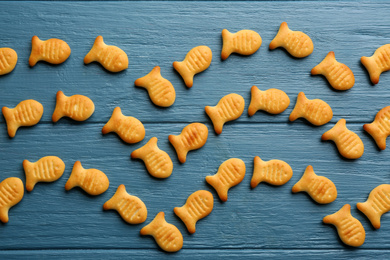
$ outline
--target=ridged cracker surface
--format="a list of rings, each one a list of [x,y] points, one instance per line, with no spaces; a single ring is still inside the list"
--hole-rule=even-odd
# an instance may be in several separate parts
[[[3,223],[7,223],[9,221],[9,217],[8,213],[10,208],[20,202],[24,195],[24,188],[23,183],[20,178],[12,177],[11,177],[4,180],[0,183],[0,219]]]
[[[52,116],[52,122],[56,122],[63,117],[68,117],[74,120],[79,121],[84,121],[88,119],[94,112],[95,108],[93,101],[89,98],[83,95],[73,95],[69,97],[64,95],[63,91],[58,91],[56,97],[56,106]]]
[[[258,110],[262,110],[267,112],[271,114],[279,114],[286,110],[290,103],[290,100],[288,96],[284,91],[277,89],[272,88],[264,91],[261,91],[257,86],[252,86],[251,91],[251,100],[250,104],[248,108],[248,115],[253,116]]]
[[[17,63],[18,57],[16,51],[10,48],[0,48],[0,76],[3,75],[10,73],[15,67]]]
[[[236,33],[230,33],[227,29],[223,29],[222,32],[223,45],[221,55],[222,60],[226,60],[232,53],[237,53],[243,55],[251,55],[255,53],[260,47],[262,43],[262,39],[258,33],[252,30],[241,30]]]
[[[71,53],[71,50],[69,46],[65,41],[58,39],[54,38],[44,41],[40,40],[37,36],[33,36],[32,41],[32,48],[29,60],[29,64],[31,67],[35,66],[38,61],[45,61],[52,64],[60,64],[67,60]]]
[[[361,57],[361,63],[364,65],[368,72],[372,83],[374,84],[378,84],[379,82],[379,78],[382,72],[384,72],[390,70],[390,44],[386,44],[378,48],[371,57],[364,57],[366,56]]]
[[[278,186],[283,185],[289,181],[293,175],[293,171],[289,164],[281,160],[277,160],[263,161],[259,156],[255,156],[254,160],[254,164],[253,175],[251,181],[251,187],[254,188],[260,183],[263,182]]]
[[[389,134],[390,136],[390,106],[388,106],[383,108],[377,113],[373,122],[369,124],[364,124],[363,126],[364,130],[368,132],[373,138],[375,141],[377,145],[381,150],[385,150],[386,148],[386,140],[388,136]]]

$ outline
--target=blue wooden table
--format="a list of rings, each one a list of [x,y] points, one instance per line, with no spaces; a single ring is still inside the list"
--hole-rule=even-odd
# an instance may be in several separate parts
[[[120,259],[193,258],[302,259],[333,258],[350,259],[388,259],[390,255],[390,213],[383,216],[381,229],[375,231],[364,215],[356,209],[356,203],[365,201],[370,191],[379,184],[390,183],[390,148],[380,152],[373,140],[362,128],[363,124],[371,122],[380,109],[390,104],[390,72],[382,74],[379,84],[373,86],[360,60],[360,56],[371,56],[377,48],[390,42],[390,3],[378,1],[362,2],[324,2],[267,1],[255,2],[99,2],[2,2],[0,6],[0,47],[11,47],[17,51],[19,58],[15,71],[0,78],[0,106],[15,107],[21,100],[34,99],[44,104],[44,114],[40,123],[32,128],[21,128],[13,139],[8,138],[4,118],[0,118],[0,179],[15,176],[25,180],[22,162],[25,158],[33,162],[46,155],[58,155],[66,164],[65,174],[55,183],[38,183],[32,192],[27,192],[21,202],[10,210],[10,222],[0,225],[0,258],[39,259],[43,258],[88,259],[104,258]],[[342,244],[334,227],[322,224],[322,218],[338,210],[346,203],[352,204],[352,215],[361,221],[366,231],[366,241],[359,249],[351,248]],[[165,211],[167,221],[177,226],[184,236],[184,248],[174,255],[160,250],[152,238],[139,236],[139,230],[160,211]],[[292,194],[291,189],[310,163],[316,172],[333,180],[338,190],[338,200],[328,205],[315,204],[305,193]],[[128,192],[141,198],[149,210],[145,224],[128,225],[113,211],[103,211],[102,206],[114,193],[119,184],[125,184]],[[119,46],[129,55],[129,69],[116,74],[107,72],[98,64],[83,65],[83,59],[97,35],[102,35],[106,43]],[[174,164],[173,174],[166,180],[153,179],[147,172],[141,160],[130,160],[130,153],[143,145],[154,135],[159,139],[158,145],[170,155]],[[215,198],[214,209],[208,217],[198,222],[196,233],[190,236],[181,220],[174,215],[173,208],[184,204],[189,195],[199,189],[211,190]],[[220,164],[231,157],[241,158],[246,163],[247,173],[242,183],[230,190],[228,202],[221,203],[212,187],[205,182],[205,176],[215,174]],[[65,118],[54,124],[50,120],[55,106],[55,95],[60,89],[67,95],[82,94],[91,98],[97,107],[93,116],[85,122],[79,123]],[[134,80],[145,75],[156,65],[161,67],[163,76],[172,82],[177,92],[176,102],[170,108],[160,108],[153,105],[144,89],[134,87]],[[342,118],[346,118],[348,128],[356,132],[364,142],[365,152],[359,160],[345,160],[338,153],[333,143],[320,141],[321,135]],[[310,76],[310,70],[324,58],[329,51],[334,51],[338,60],[348,65],[354,73],[356,81],[354,88],[344,92],[334,91],[322,76]],[[110,180],[110,188],[103,194],[93,198],[78,188],[66,192],[64,187],[73,165],[78,159],[85,168],[96,168],[105,172]],[[280,159],[290,164],[294,172],[292,179],[284,186],[279,187],[263,184],[252,190],[250,186],[254,156],[260,156],[263,160]],[[71,57],[63,64],[56,66],[42,62],[30,69],[28,62],[33,34],[45,39],[54,37],[65,40],[72,49]],[[314,44],[314,52],[305,59],[294,59],[282,49],[270,51],[268,45],[284,20],[292,30],[302,30],[310,36]],[[227,124],[219,136],[214,134],[211,122],[203,110],[206,105],[215,105],[221,97],[233,92],[242,95],[246,103],[244,114],[237,121]],[[102,135],[101,130],[116,106],[120,106],[124,114],[134,116],[143,122],[147,136],[142,142],[132,145],[125,144],[114,134]],[[203,122],[209,127],[209,139],[204,147],[189,154],[186,163],[180,164],[168,139],[168,134],[179,134],[183,127],[192,122]],[[243,29],[253,29],[261,35],[263,43],[258,52],[248,57],[234,55],[221,62],[221,31],[225,28],[233,32]],[[291,123],[287,119],[301,90],[311,99],[321,98],[333,108],[334,116],[330,123],[316,128],[302,119]],[[214,54],[210,68],[195,77],[194,86],[188,90],[172,66],[173,61],[180,61],[190,49],[199,45],[208,45]],[[262,89],[277,88],[286,92],[292,101],[284,113],[275,116],[260,112],[249,118],[247,112],[252,84]]]

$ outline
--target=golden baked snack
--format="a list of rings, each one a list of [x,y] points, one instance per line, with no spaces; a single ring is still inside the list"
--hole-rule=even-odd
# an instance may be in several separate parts
[[[366,56],[361,57],[361,63],[364,65],[368,72],[372,83],[375,84],[379,83],[379,78],[381,73],[390,70],[390,44],[385,44],[377,49],[371,57],[364,57]]]
[[[8,135],[12,138],[14,137],[19,127],[24,126],[32,126],[37,124],[40,120],[43,114],[43,108],[42,104],[34,100],[30,99],[22,101],[14,108],[3,107],[2,112],[7,124]]]
[[[95,61],[99,63],[107,70],[111,72],[119,72],[128,68],[128,56],[123,50],[116,46],[106,45],[103,40],[103,36],[98,36],[95,40],[92,48],[86,56],[85,55],[84,61],[85,65]]]
[[[128,116],[124,116],[121,111],[120,107],[116,107],[113,111],[112,115],[108,122],[104,126],[102,129],[102,133],[105,134],[112,132],[114,132],[125,142],[130,144],[137,143],[143,140],[145,136],[145,130],[144,126],[141,121],[134,117]]]
[[[29,64],[31,67],[35,66],[38,61],[44,61],[53,64],[60,64],[67,60],[71,53],[71,50],[69,46],[65,41],[58,39],[54,38],[44,41],[40,40],[37,36],[32,36],[32,46],[31,53],[29,59]]]
[[[327,224],[332,224],[337,228],[338,234],[343,243],[350,246],[357,247],[361,246],[365,240],[365,231],[360,221],[353,217],[350,212],[351,208],[350,204],[345,204],[339,211],[331,215],[329,215],[323,218],[323,222]]]
[[[368,132],[373,138],[375,141],[377,145],[381,150],[385,150],[386,148],[386,139],[390,133],[390,106],[388,106],[383,108],[377,113],[373,122],[369,124],[364,124],[363,126],[364,130]]]
[[[380,227],[380,220],[382,215],[390,210],[390,184],[382,184],[373,189],[370,193],[368,198],[366,202],[362,203],[357,203],[357,207],[361,212],[367,216],[374,228],[379,229]]]
[[[186,161],[187,154],[189,151],[198,149],[202,147],[206,143],[208,135],[208,130],[207,126],[201,123],[192,123],[184,127],[180,135],[169,135],[168,138],[170,142],[176,150],[177,155],[180,162],[183,163]]]
[[[84,169],[82,166],[80,161],[76,161],[74,165],[70,176],[67,182],[64,189],[69,190],[77,186],[81,188],[86,192],[91,195],[99,195],[103,193],[108,189],[109,185],[109,181],[106,175],[102,171],[95,169]]]
[[[311,75],[316,75],[320,74],[326,77],[329,83],[334,89],[339,90],[347,90],[353,87],[355,82],[354,74],[349,67],[344,64],[337,61],[335,57],[335,53],[332,51],[327,54],[327,55],[321,63],[314,67],[311,71]]]
[[[63,161],[59,157],[55,156],[46,156],[33,163],[27,160],[23,160],[23,167],[25,172],[26,178],[26,191],[32,191],[37,182],[53,182],[59,179],[63,174],[65,169],[65,165]]]
[[[56,95],[56,106],[52,116],[52,122],[56,122],[63,117],[68,117],[74,120],[79,121],[84,121],[88,119],[93,113],[95,109],[95,105],[91,99],[83,95],[73,95],[69,97],[64,95],[63,91],[58,91]]]
[[[193,79],[194,75],[199,73],[205,70],[210,66],[212,59],[212,52],[210,48],[206,46],[197,46],[190,50],[187,54],[185,58],[181,63],[177,61],[173,62],[173,66],[178,73],[180,74],[184,81],[186,86],[190,89],[193,85]]]
[[[244,110],[245,105],[245,101],[243,97],[237,94],[233,93],[225,96],[221,98],[217,105],[213,107],[209,106],[205,106],[205,111],[212,121],[214,126],[214,129],[217,134],[221,134],[223,129],[223,125],[227,122],[237,119],[241,116]]]
[[[260,183],[263,182],[278,186],[283,185],[289,181],[293,175],[293,171],[289,164],[281,160],[277,160],[263,161],[259,156],[255,156],[254,160],[254,164],[253,175],[251,181],[251,187],[254,188]]]
[[[290,30],[286,22],[283,22],[280,26],[278,33],[269,45],[269,49],[272,50],[279,47],[283,47],[285,49],[293,56],[297,58],[301,58],[305,57],[309,55],[313,52],[314,46],[312,41],[309,36],[302,32],[298,31],[294,31]]]
[[[10,177],[3,180],[0,184],[0,220],[4,223],[8,223],[9,219],[8,213],[10,208],[20,202],[24,195],[24,189],[23,182],[18,178],[14,177]]]
[[[166,178],[170,176],[173,170],[173,164],[171,159],[169,155],[164,151],[159,149],[157,145],[157,141],[158,141],[157,137],[152,137],[145,145],[139,148],[131,153],[131,159],[139,159],[143,160],[148,171],[151,176],[158,178]]]
[[[245,163],[241,159],[235,158],[231,158],[222,163],[219,168],[216,174],[212,176],[206,176],[206,182],[212,186],[217,192],[219,197],[223,201],[227,201],[228,197],[228,190],[232,187],[237,185],[242,182],[245,175],[246,169]]]
[[[312,124],[318,126],[323,125],[327,123],[331,120],[333,116],[333,112],[330,106],[324,101],[319,99],[315,99],[311,100],[307,99],[304,93],[300,92],[298,95],[297,101],[294,108],[289,117],[289,121],[294,121],[302,116],[304,118]]]
[[[155,240],[161,249],[168,252],[177,252],[182,248],[183,244],[183,237],[181,233],[175,225],[166,222],[164,212],[161,212],[156,215],[152,222],[151,222],[140,230],[140,235],[149,235],[153,236]]]
[[[159,66],[155,66],[150,73],[143,77],[137,79],[134,84],[138,87],[144,87],[148,92],[149,96],[151,100],[155,105],[163,107],[167,107],[171,106],[174,102],[176,97],[176,93],[174,88],[171,82],[161,76],[161,70]]]
[[[0,48],[0,76],[3,75],[10,73],[15,67],[17,63],[18,57],[16,51],[10,48]]]
[[[281,113],[286,110],[290,103],[290,100],[288,96],[284,91],[277,89],[272,88],[264,91],[259,90],[259,88],[255,86],[252,86],[251,91],[251,100],[250,104],[248,108],[248,116],[252,116],[259,110],[263,110],[269,113],[273,114],[277,114]]]
[[[324,176],[320,176],[316,175],[311,165],[308,165],[303,175],[299,181],[292,187],[292,192],[295,193],[303,191],[308,193],[312,199],[321,204],[327,204],[333,202],[337,197],[337,191],[336,187],[332,181]]]
[[[262,43],[262,39],[260,35],[256,32],[252,30],[241,30],[236,33],[230,33],[227,29],[223,29],[222,32],[223,45],[221,53],[221,60],[225,60],[233,53],[237,53],[243,55],[251,55],[255,53],[260,47]]]
[[[104,210],[108,210],[112,209],[117,211],[119,213],[123,220],[130,224],[138,224],[142,223],[146,220],[147,216],[147,209],[145,205],[142,200],[135,196],[130,195],[126,191],[124,184],[119,185],[115,194],[108,201],[104,203],[103,208]]]
[[[213,195],[209,191],[205,190],[198,190],[190,195],[187,199],[186,203],[181,207],[174,207],[174,213],[183,221],[186,226],[189,233],[193,234],[196,230],[196,225],[197,221],[209,215],[213,209],[214,202]]]
[[[346,126],[346,119],[340,119],[335,126],[323,134],[321,138],[323,140],[330,140],[334,141],[337,147],[340,154],[344,157],[348,159],[355,159],[359,158],[363,155],[364,151],[364,145],[362,141],[358,135],[350,130]]]

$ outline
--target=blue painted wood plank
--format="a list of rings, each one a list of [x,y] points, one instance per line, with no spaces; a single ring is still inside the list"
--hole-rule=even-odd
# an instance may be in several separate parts
[[[379,258],[388,258],[390,242],[390,215],[383,215],[381,230],[373,230],[367,220],[355,207],[356,203],[366,200],[371,189],[389,180],[389,150],[379,151],[370,136],[363,131],[362,124],[372,121],[377,111],[389,103],[390,72],[382,74],[379,85],[372,86],[359,60],[362,55],[370,56],[377,47],[390,42],[390,4],[385,2],[295,2],[291,1],[227,2],[43,2],[39,1],[18,3],[2,1],[0,11],[0,32],[0,46],[12,47],[18,52],[19,62],[14,72],[0,78],[0,106],[14,106],[23,99],[32,98],[41,102],[45,109],[42,122],[33,127],[20,129],[13,140],[7,136],[4,118],[0,117],[0,180],[14,175],[25,180],[22,165],[24,158],[33,161],[47,155],[57,155],[67,164],[64,176],[56,183],[40,184],[10,211],[10,222],[0,226],[0,257],[63,258],[121,258],[129,256],[146,258],[177,257],[200,258],[205,256],[294,259],[328,257],[365,259],[374,254]],[[148,223],[160,211],[166,212],[167,221],[177,225],[184,235],[184,248],[177,254],[166,254],[160,251],[152,238],[138,235],[142,225],[129,226],[113,211],[103,212],[102,206],[123,182],[131,194],[139,196],[148,208]],[[250,118],[245,114],[236,122],[227,124],[219,137],[214,134],[210,120],[204,112],[204,105],[215,105],[222,96],[234,92],[242,95],[249,106],[251,85],[256,85],[261,89],[280,88],[290,96],[291,104],[282,115],[273,116],[260,112]],[[337,210],[346,203],[352,204],[352,214],[361,221],[367,232],[365,244],[359,250],[352,250],[341,243],[332,227],[322,224],[322,217]],[[291,194],[291,187],[300,178],[307,164],[312,164],[316,172],[333,180],[338,188],[338,199],[330,205],[316,205],[306,194]],[[183,224],[173,213],[173,207],[183,205],[187,197],[198,189],[209,189],[215,197],[215,208],[210,216],[199,222],[195,235],[188,235]],[[174,163],[174,172],[167,180],[158,180],[148,175],[142,162],[130,159],[130,153],[144,144],[153,136],[159,137],[159,147],[169,153]],[[232,189],[227,203],[221,203],[212,187],[204,183],[205,176],[214,174],[222,162],[232,157],[243,158],[248,169],[243,183]],[[323,78],[310,76],[310,70],[330,51],[335,51],[337,59],[351,67],[356,77],[356,85],[348,92],[337,92],[331,89]],[[313,54],[303,60],[293,59],[283,50],[268,51],[268,46],[282,21],[287,21],[292,29],[304,31],[312,37],[315,47]],[[82,61],[98,34],[103,35],[106,43],[120,46],[129,56],[129,69],[119,74],[108,73],[97,64],[84,65]],[[57,66],[41,63],[30,69],[27,63],[33,34],[43,38],[57,37],[66,40],[72,49],[71,57],[64,64]],[[78,123],[64,118],[54,125],[50,120],[55,104],[55,93],[61,89],[66,95],[85,94],[95,102],[96,111],[89,121]],[[75,160],[81,160],[85,168],[97,168],[105,172],[110,180],[110,189],[99,197],[92,197],[77,189],[66,192],[64,186]],[[226,61],[220,61],[221,31],[224,27],[235,32],[243,28],[257,30],[263,38],[263,45],[257,53],[248,57],[233,55]],[[295,171],[291,181],[280,188],[262,184],[252,191],[249,186],[253,168],[253,158],[256,154],[265,160],[282,159],[289,163]],[[362,158],[352,161],[342,159],[331,142],[322,142],[319,137],[341,118],[346,118],[348,127],[361,137],[365,145],[365,152]],[[134,80],[146,74],[156,65],[161,66],[163,75],[176,87],[177,99],[172,107],[164,109],[152,105],[145,90],[133,87]],[[332,106],[334,113],[331,123],[316,128],[300,120],[289,124],[288,117],[301,90],[310,98],[322,98]],[[120,106],[125,114],[137,117],[145,124],[146,137],[140,144],[127,145],[113,134],[103,136],[100,131],[116,106]],[[189,153],[186,164],[179,164],[174,150],[167,140],[168,134],[178,134],[188,122],[202,121],[209,127],[209,140],[202,149]],[[214,55],[210,68],[195,77],[194,87],[188,90],[172,67],[172,61],[183,59],[188,50],[200,44],[209,45]]]

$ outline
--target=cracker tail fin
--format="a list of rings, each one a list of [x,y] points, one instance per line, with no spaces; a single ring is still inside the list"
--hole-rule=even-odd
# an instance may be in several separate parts
[[[369,73],[370,79],[373,84],[377,84],[379,81],[379,79],[381,72],[375,62],[375,57],[367,57],[363,56],[362,58],[361,56],[361,62]]]
[[[254,165],[253,174],[250,185],[252,189],[258,186],[258,184],[262,182],[263,180],[261,173],[262,172],[257,170],[259,166],[261,168],[264,163],[264,162],[259,156],[255,156],[254,161]]]
[[[153,79],[158,78],[161,76],[161,69],[159,66],[155,66],[148,74],[142,77],[135,80],[134,84],[138,87],[143,87],[145,88],[148,82]]]
[[[168,139],[172,145],[175,149],[179,160],[182,164],[183,163],[186,161],[186,158],[188,151],[183,147],[182,142],[180,136],[170,135],[169,134]]]
[[[233,36],[234,35],[227,30],[228,29],[223,29],[222,31],[222,35],[223,45],[221,53],[221,58],[222,60],[226,60],[231,54],[233,51],[233,47],[231,43],[230,42]]]
[[[227,201],[228,197],[228,187],[224,185],[222,185],[218,177],[219,176],[213,175],[215,176],[206,176],[205,181],[215,189],[219,197],[223,202]]]
[[[166,222],[165,219],[165,213],[163,212],[159,212],[156,216],[149,224],[145,226],[140,230],[140,234],[143,235],[149,235],[153,234],[156,229],[157,228],[161,226]]]
[[[323,222],[327,224],[331,224],[335,225],[335,224],[338,220],[340,215],[341,216],[350,215],[351,206],[349,204],[345,204],[340,210],[330,215],[326,216],[323,218]]]
[[[29,64],[31,67],[35,66],[37,62],[41,59],[40,50],[40,49],[42,42],[37,36],[33,36],[32,39],[32,46],[31,53],[29,59]]]
[[[174,213],[182,220],[185,225],[187,229],[191,234],[195,233],[196,229],[196,221],[190,216],[189,215],[188,211],[184,206],[182,207],[175,207],[174,209]]]
[[[114,209],[120,195],[121,194],[124,192],[126,192],[125,186],[122,184],[120,185],[119,185],[114,195],[107,201],[103,204],[103,209],[106,210]]]
[[[381,150],[385,150],[386,148],[386,137],[388,136],[384,136],[378,128],[376,123],[374,122],[372,123],[363,125],[363,129],[370,134],[375,141],[377,145]]]
[[[68,190],[72,189],[73,188],[78,185],[78,179],[79,175],[84,169],[82,166],[80,161],[76,161],[74,165],[70,176],[68,180],[65,185],[65,189]]]
[[[248,114],[249,116],[253,116],[261,107],[262,104],[259,104],[261,94],[262,90],[261,92],[257,87],[258,86],[252,86],[251,91],[251,100],[248,109]]]
[[[193,73],[189,71],[188,70],[184,63],[186,62],[184,61],[180,62],[176,61],[172,63],[174,64],[173,65],[174,69],[180,74],[184,81],[186,86],[190,89],[193,85]]]
[[[58,91],[56,95],[56,106],[52,116],[52,120],[54,123],[61,119],[64,115],[63,106],[64,103],[66,98],[67,98],[62,91]]]
[[[103,39],[103,37],[99,35],[95,40],[93,46],[89,52],[84,58],[84,63],[87,64],[92,63],[90,62],[96,61],[96,52],[105,45]]]
[[[13,109],[11,109],[7,107],[3,107],[2,109],[2,113],[6,121],[8,134],[12,139],[16,134],[16,132],[18,128],[18,126],[13,120]]]
[[[102,134],[106,134],[112,132],[114,129],[115,121],[123,115],[121,111],[120,107],[115,107],[111,116],[108,122],[103,126],[102,130]]]
[[[7,223],[9,221],[9,217],[8,214],[9,208],[5,206],[1,207],[0,208],[0,221],[4,223]]]
[[[272,50],[281,46],[280,44],[281,40],[285,37],[285,33],[289,30],[288,26],[286,22],[282,22],[278,31],[278,32],[274,38],[270,43],[269,45],[269,49]]]
[[[206,114],[208,115],[212,122],[214,127],[214,129],[217,134],[221,134],[223,129],[224,122],[220,116],[218,112],[218,109],[220,108],[216,107],[206,106],[205,109]]]
[[[295,193],[303,191],[306,189],[306,183],[308,179],[312,178],[315,174],[312,166],[310,165],[308,165],[304,173],[301,178],[292,188],[292,192]]]
[[[28,160],[24,160],[23,163],[23,167],[25,172],[26,182],[26,190],[30,192],[31,191],[32,191],[34,187],[37,182],[37,181],[34,175],[29,173],[29,171],[28,170],[32,168],[33,163],[29,162]]]
[[[132,159],[136,159],[141,158],[141,159],[144,157],[145,153],[145,151],[147,155],[149,150],[150,152],[153,148],[153,147],[157,146],[157,137],[152,137],[145,145],[135,150],[131,153],[131,157]]]
[[[346,126],[346,120],[344,119],[340,119],[331,129],[326,132],[321,136],[321,140],[325,141],[328,140],[332,140],[340,133],[340,129],[344,129]]]
[[[302,116],[303,109],[307,99],[304,93],[302,92],[301,92],[298,94],[297,101],[294,108],[289,117],[289,121],[294,121],[300,117]]]
[[[362,212],[369,220],[375,229],[379,229],[380,227],[380,219],[381,215],[376,213],[372,210],[372,207],[369,202],[365,201],[367,202],[361,203],[357,203],[357,206],[358,210]]]
[[[327,55],[320,63],[311,70],[311,74],[314,75],[316,75],[324,73],[324,69],[328,67],[328,65],[332,63],[335,59],[335,55],[333,51],[332,51],[327,54]]]

